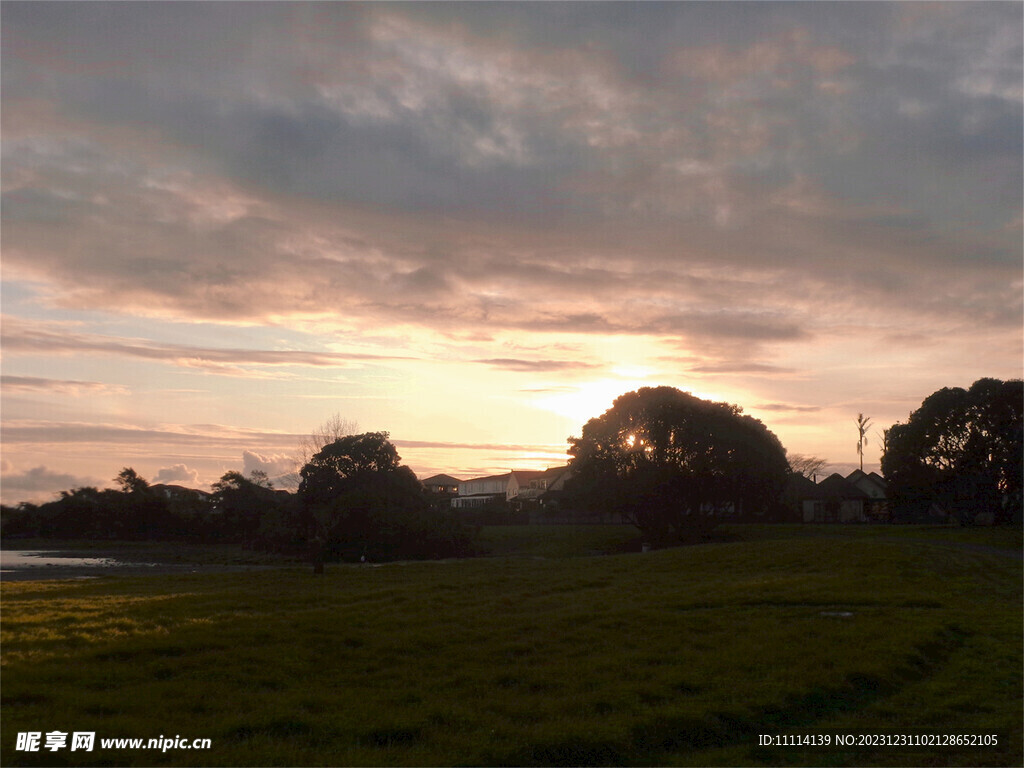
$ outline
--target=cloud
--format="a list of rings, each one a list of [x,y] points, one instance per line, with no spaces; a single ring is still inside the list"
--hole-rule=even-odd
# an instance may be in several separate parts
[[[248,475],[255,471],[260,471],[266,473],[268,477],[273,478],[294,474],[296,470],[296,457],[282,454],[263,455],[246,449],[242,454],[243,460],[243,473]]]
[[[179,463],[169,467],[159,469],[154,478],[153,483],[172,484],[186,484],[187,487],[197,487],[200,483],[198,470],[190,469],[183,463]]]
[[[2,426],[2,438],[5,446],[88,444],[107,446],[111,453],[116,453],[119,447],[144,446],[150,449],[171,446],[196,449],[206,448],[212,451],[239,453],[255,443],[274,448],[286,450],[297,445],[304,436],[299,434],[248,429],[223,425],[151,425],[45,421],[25,419],[6,419]]]
[[[41,377],[32,377],[8,375],[2,375],[0,379],[0,386],[7,391],[50,392],[78,396],[85,393],[102,394],[126,394],[129,390],[124,387],[101,382],[69,380],[60,380]]]
[[[601,367],[595,364],[578,361],[558,360],[542,360],[503,358],[485,359],[472,361],[505,370],[520,372],[543,372],[577,370],[588,370]]]
[[[2,495],[5,503],[15,503],[21,501],[39,501],[48,499],[61,491],[87,486],[97,486],[101,482],[94,479],[51,470],[42,465],[18,472],[9,462],[4,462],[2,479]]]
[[[759,374],[775,376],[792,373],[793,370],[770,364],[738,361],[712,364],[700,364],[690,366],[689,370],[694,373],[715,374]]]
[[[373,363],[401,362],[403,377],[439,384],[429,396],[453,426],[466,405],[441,404],[435,392],[456,390],[433,363],[453,363],[458,374],[497,382],[510,372],[551,390],[620,363],[650,368],[676,355],[674,372],[749,390],[751,403],[813,402],[798,387],[856,389],[874,372],[836,373],[856,361],[902,382],[1019,369],[1021,322],[1023,7],[1014,3],[182,4],[5,4],[0,51],[3,95],[4,363],[32,354],[31,376],[5,377],[4,391],[101,394],[94,366],[112,357],[276,382],[297,399],[322,397],[327,387],[287,388],[287,380],[351,369],[352,397],[393,397],[388,385],[371,388],[361,376]],[[221,458],[250,450],[270,458],[291,449],[275,438],[82,416],[82,423],[42,424],[15,417],[4,434],[38,442],[100,439],[183,446],[209,439]],[[192,459],[170,451],[161,465]]]
[[[993,297],[991,322],[1009,325],[1020,318],[1020,299],[1005,289],[1007,272],[1016,268],[1019,236],[992,234],[1020,213],[1020,155],[1019,40],[1005,31],[1021,11],[986,5],[983,11],[831,8],[797,15],[780,3],[756,8],[701,8],[684,22],[676,9],[639,8],[624,21],[609,9],[587,7],[585,31],[554,10],[470,11],[454,25],[447,11],[388,6],[321,10],[314,21],[300,7],[251,10],[17,10],[6,12],[5,99],[22,129],[10,136],[5,207],[5,261],[13,271],[49,281],[63,304],[226,321],[327,316],[343,304],[348,323],[408,323],[442,330],[457,326],[638,333],[649,319],[657,333],[679,333],[713,351],[724,336],[754,344],[807,338],[806,313],[842,311],[849,301],[884,309],[901,285],[904,310],[972,316],[977,296]],[[255,49],[243,41],[272,28],[290,31]],[[944,288],[920,275],[943,260]],[[79,22],[72,47],[58,33],[72,18]],[[326,29],[346,40],[341,50],[324,37]],[[43,91],[27,88],[30,74],[48,84]],[[170,42],[188,35],[187,53]]]
[[[777,412],[812,413],[821,411],[823,409],[818,406],[810,406],[781,403],[761,403],[753,406],[753,410]]]
[[[542,453],[554,451],[565,454],[565,446],[561,444],[512,444],[434,441],[400,440],[391,441],[399,448],[434,449],[465,449],[485,451],[503,451],[519,453],[538,452]]]
[[[133,357],[162,362],[188,368],[199,368],[224,375],[256,376],[260,373],[246,370],[243,366],[273,367],[293,366],[316,367],[345,367],[362,362],[407,359],[402,357],[357,353],[314,352],[294,350],[221,349],[162,343],[141,339],[133,339],[74,332],[67,329],[40,327],[40,323],[28,323],[13,317],[4,317],[2,342],[6,349],[29,354],[95,354]],[[48,380],[19,377],[4,377],[14,379],[13,384],[16,388],[43,388]],[[67,385],[84,384],[87,389],[89,383],[66,381]]]

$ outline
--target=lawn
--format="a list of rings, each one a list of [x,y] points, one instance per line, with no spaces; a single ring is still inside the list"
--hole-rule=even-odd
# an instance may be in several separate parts
[[[723,531],[718,543],[649,552],[592,556],[632,548],[635,536],[628,528],[489,528],[482,538],[495,556],[473,560],[365,566],[331,565],[321,578],[300,567],[244,573],[2,584],[2,765],[672,765],[1021,765],[1022,757],[1021,559],[981,549],[970,531],[959,547],[956,533],[880,536],[867,530],[739,527]],[[96,731],[97,738],[177,736],[212,739],[209,751],[105,749],[32,753],[14,750],[17,732]],[[986,746],[758,746],[759,735],[995,735],[999,743]]]

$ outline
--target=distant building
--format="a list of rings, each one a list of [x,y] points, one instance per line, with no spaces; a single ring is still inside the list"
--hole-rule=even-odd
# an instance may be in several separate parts
[[[213,494],[198,489],[188,488],[183,486],[170,484],[154,484],[149,486],[149,490],[154,494],[169,501],[185,502],[206,503],[211,500]]]
[[[463,509],[484,507],[497,501],[504,501],[511,476],[511,472],[506,474],[483,477],[462,481],[458,485],[458,492],[451,502],[452,508]]]
[[[854,485],[866,494],[868,498],[864,501],[864,514],[868,521],[881,522],[888,522],[890,518],[889,507],[887,497],[887,482],[875,472],[865,473],[861,470],[857,469],[847,476],[846,480]]]
[[[553,492],[560,491],[569,475],[567,465],[543,470],[513,470],[504,474],[471,479],[459,483],[457,496],[452,499],[452,507],[466,509],[464,508],[482,507],[495,502],[506,502],[517,508],[529,503],[540,503],[545,495]]]
[[[459,485],[462,481],[457,478],[444,474],[438,474],[421,481],[425,491],[431,493],[457,495]]]
[[[868,474],[858,469],[846,477],[836,473],[816,484],[806,478],[794,477],[791,483],[790,498],[796,502],[800,511],[802,521],[806,523],[844,523],[889,522],[889,514],[885,480],[874,472]]]

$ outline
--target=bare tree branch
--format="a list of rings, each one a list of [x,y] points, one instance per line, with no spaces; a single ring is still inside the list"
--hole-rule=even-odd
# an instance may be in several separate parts
[[[793,454],[787,457],[791,471],[798,473],[809,479],[822,472],[829,464],[828,460],[815,456],[807,456],[800,454]]]

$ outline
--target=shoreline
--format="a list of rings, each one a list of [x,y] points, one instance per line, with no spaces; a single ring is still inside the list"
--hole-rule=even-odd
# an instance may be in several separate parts
[[[0,570],[0,583],[34,581],[88,580],[115,577],[134,577],[176,575],[194,575],[220,573],[239,573],[268,570],[288,567],[286,566],[232,565],[193,565],[153,564],[149,566],[134,564],[122,564],[113,566],[52,566],[48,565],[13,567]]]
[[[5,540],[0,545],[0,582],[58,580],[81,580],[107,577],[241,572],[303,566],[300,560],[279,556],[254,554],[237,548],[206,547],[193,545],[176,546],[166,543],[138,543],[112,542],[106,547],[104,542],[41,542],[37,540]]]

